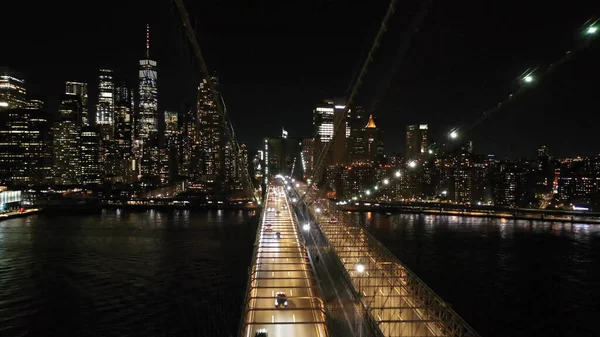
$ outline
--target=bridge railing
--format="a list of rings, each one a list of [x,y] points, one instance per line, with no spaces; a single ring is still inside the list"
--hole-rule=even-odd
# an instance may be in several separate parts
[[[377,322],[383,333],[387,336],[395,336],[398,330],[413,329],[413,336],[418,331],[426,331],[428,336],[477,337],[478,335],[457,313],[407,267],[401,262],[385,247],[367,231],[363,227],[353,224],[348,215],[338,211],[335,204],[326,199],[313,203],[310,207],[310,211],[317,220],[318,226],[344,265],[350,279],[362,296],[361,282],[367,282],[367,289],[372,284],[377,284],[378,289],[389,288],[388,297],[374,295],[370,298],[368,290],[362,302],[372,318]],[[403,309],[412,309],[412,316],[419,319],[375,319],[376,315],[392,314],[400,316]],[[366,268],[371,272],[369,276],[357,275],[353,270],[356,262],[348,261],[362,256]],[[391,297],[392,288],[397,291],[396,297],[405,296],[400,300]],[[336,218],[334,222],[330,222],[330,217]],[[403,303],[394,305],[391,303]]]
[[[361,322],[366,322],[366,325],[356,322],[352,328],[354,335],[368,337],[384,337],[375,321],[368,310],[362,305],[354,305],[353,308],[356,312],[357,316],[361,318]],[[335,253],[334,247],[317,223],[316,231],[310,230],[309,235],[315,245],[305,244],[306,249],[309,254],[313,270],[316,270],[312,260],[316,256],[324,256],[329,252]],[[329,268],[330,272],[334,272],[335,276],[341,277],[346,289],[349,289],[352,294],[354,299],[359,299],[360,297],[353,285],[352,280],[340,258],[336,255],[334,259],[331,259],[334,264],[333,268]],[[345,308],[335,302],[326,307],[328,329],[331,336],[335,336],[339,329],[340,323],[332,317],[342,316]],[[305,200],[300,199],[296,189],[291,190],[296,194],[298,201],[294,208],[296,211],[303,212],[309,210]],[[315,222],[315,216],[309,212],[310,222]],[[299,219],[294,211],[294,217],[300,227]],[[325,294],[320,285],[321,294]]]
[[[239,337],[243,337],[246,326],[246,322],[248,318],[248,312],[246,308],[249,302],[250,292],[252,288],[253,274],[254,261],[256,261],[258,253],[258,248],[261,236],[261,221],[265,215],[267,208],[263,207],[262,211],[259,217],[259,221],[257,225],[253,253],[250,262],[250,266],[248,269],[248,278],[247,285],[243,302],[242,301],[241,315],[238,334]],[[265,196],[264,204],[265,206],[269,196],[268,190]]]

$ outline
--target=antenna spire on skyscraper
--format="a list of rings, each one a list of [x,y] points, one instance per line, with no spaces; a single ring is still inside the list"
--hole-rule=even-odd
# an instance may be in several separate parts
[[[146,29],[146,58],[149,59],[150,45],[150,26],[151,25],[147,24]]]

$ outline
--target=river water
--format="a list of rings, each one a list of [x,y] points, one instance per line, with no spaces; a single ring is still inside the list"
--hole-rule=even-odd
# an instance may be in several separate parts
[[[354,221],[363,225],[381,242],[459,313],[480,335],[489,337],[512,336],[600,336],[600,325],[596,321],[600,316],[600,225],[575,224],[410,214],[390,215],[371,213],[354,213]]]
[[[197,213],[187,211],[159,212],[134,212],[115,210],[104,210],[101,214],[85,215],[37,215],[0,222],[0,336],[236,336],[238,328],[241,306],[246,287],[247,271],[253,248],[255,226],[249,222],[251,213],[244,211],[212,211]]]
[[[101,214],[39,215],[0,222],[0,336],[236,336],[255,232],[249,211],[170,212],[105,210]],[[484,337],[527,336],[600,336],[600,329],[596,321],[600,304],[600,226],[577,224],[560,224],[492,219],[403,214],[389,216],[373,213],[358,213],[353,215],[355,221],[364,225],[397,256],[445,300]]]

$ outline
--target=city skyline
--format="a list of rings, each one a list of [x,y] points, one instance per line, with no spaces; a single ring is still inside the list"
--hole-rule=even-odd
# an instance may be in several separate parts
[[[508,27],[504,33],[490,30],[508,17],[508,5],[498,4],[493,12],[491,6],[477,5],[483,13],[495,13],[479,31],[466,30],[480,19],[472,18],[458,24],[459,12],[442,4],[433,6],[414,42],[406,59],[399,68],[389,88],[380,90],[380,82],[368,78],[357,103],[368,106],[381,97],[380,107],[371,112],[386,128],[387,154],[404,152],[405,139],[390,139],[389,135],[402,135],[406,126],[412,124],[429,124],[431,136],[438,139],[452,128],[473,120],[497,103],[526,68],[550,63],[579,42],[577,32],[595,9],[582,7],[561,9],[562,19],[548,26],[549,18],[534,16],[535,6],[524,6],[519,16],[532,16],[525,30],[516,35],[517,27]],[[310,53],[323,48],[325,43],[313,38],[317,28],[289,27],[299,19],[293,15],[287,25],[274,14],[286,7],[267,8],[256,15],[257,23],[239,17],[244,5],[226,18],[222,7],[212,4],[205,8],[189,7],[192,18],[196,16],[199,40],[207,48],[210,67],[219,71],[224,96],[240,139],[253,147],[259,147],[261,137],[277,135],[282,125],[294,136],[306,136],[311,133],[310,112],[314,104],[323,98],[343,95],[365,52],[374,29],[348,27],[346,31],[334,27],[338,18],[320,28],[320,33],[342,44],[351,37],[359,43],[344,52],[331,47],[328,55]],[[22,46],[22,51],[0,56],[0,64],[13,67],[27,75],[28,92],[33,95],[46,94],[49,107],[58,107],[58,94],[65,81],[88,82],[90,102],[95,98],[97,71],[102,67],[112,69],[133,84],[136,76],[131,68],[144,54],[145,45],[140,38],[148,21],[157,33],[152,52],[160,66],[159,120],[165,110],[182,110],[186,103],[193,107],[200,74],[192,59],[185,40],[172,22],[176,15],[159,15],[169,5],[145,6],[137,17],[126,24],[106,27],[102,34],[115,38],[107,49],[90,53],[87,39],[80,40],[84,57],[78,58],[69,66],[50,55],[43,61],[44,67],[25,63],[30,53],[27,46]],[[532,156],[539,145],[546,144],[557,156],[595,155],[592,123],[582,123],[597,106],[593,99],[591,82],[599,50],[597,44],[592,44],[522,97],[478,126],[472,135],[476,152],[515,157]],[[394,53],[399,46],[390,40],[402,38],[397,33],[403,24],[397,22],[392,27],[371,72],[376,76],[392,66]],[[378,22],[386,9],[383,4],[372,6],[349,6],[340,10],[340,15],[353,19],[362,14],[365,22]],[[316,18],[331,14],[334,8],[324,5],[313,9],[300,7],[299,13]],[[54,28],[40,34],[49,38],[44,44],[59,43],[68,37]],[[78,32],[91,38],[101,35],[92,20]],[[275,17],[275,23],[282,24],[282,33],[268,33],[271,26],[260,22],[267,17]],[[437,51],[447,56],[443,60],[429,53],[427,66],[418,65],[420,54]],[[453,17],[438,24],[446,30],[437,29],[433,21],[449,9]],[[253,48],[230,33],[250,35],[257,44]],[[287,32],[291,39],[276,40],[282,44],[278,50],[268,44]],[[557,124],[561,126],[561,134],[571,139],[568,143],[555,138]],[[251,69],[240,70],[245,57],[257,64]],[[77,22],[78,7],[74,7],[59,15],[69,15]],[[257,96],[259,91],[269,93],[269,100],[253,100],[248,97]],[[458,48],[476,42],[481,46],[466,53]],[[282,65],[291,66],[287,75],[281,73]],[[249,51],[243,54],[232,52],[240,48]],[[132,14],[125,10],[113,18]],[[213,18],[203,17],[209,8]],[[250,78],[257,80],[250,86]],[[439,42],[443,36],[448,42]]]

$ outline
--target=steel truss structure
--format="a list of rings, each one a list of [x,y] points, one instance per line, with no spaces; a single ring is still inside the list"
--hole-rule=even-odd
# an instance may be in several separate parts
[[[377,324],[383,335],[388,337],[415,336],[479,337],[477,333],[454,311],[421,280],[361,226],[354,225],[344,213],[338,210],[333,203],[326,199],[319,199],[308,206],[309,211],[316,220],[316,224],[326,237],[328,249],[332,249],[344,265],[346,271],[361,299],[362,304]]]
[[[249,271],[249,279],[239,336],[252,337],[257,329],[267,329],[270,335],[296,335],[322,337],[327,336],[326,318],[324,305],[319,296],[319,292],[302,239],[281,186],[271,186],[267,194],[256,239],[252,266]],[[285,292],[288,304],[285,308],[275,308],[276,295],[279,292]]]

